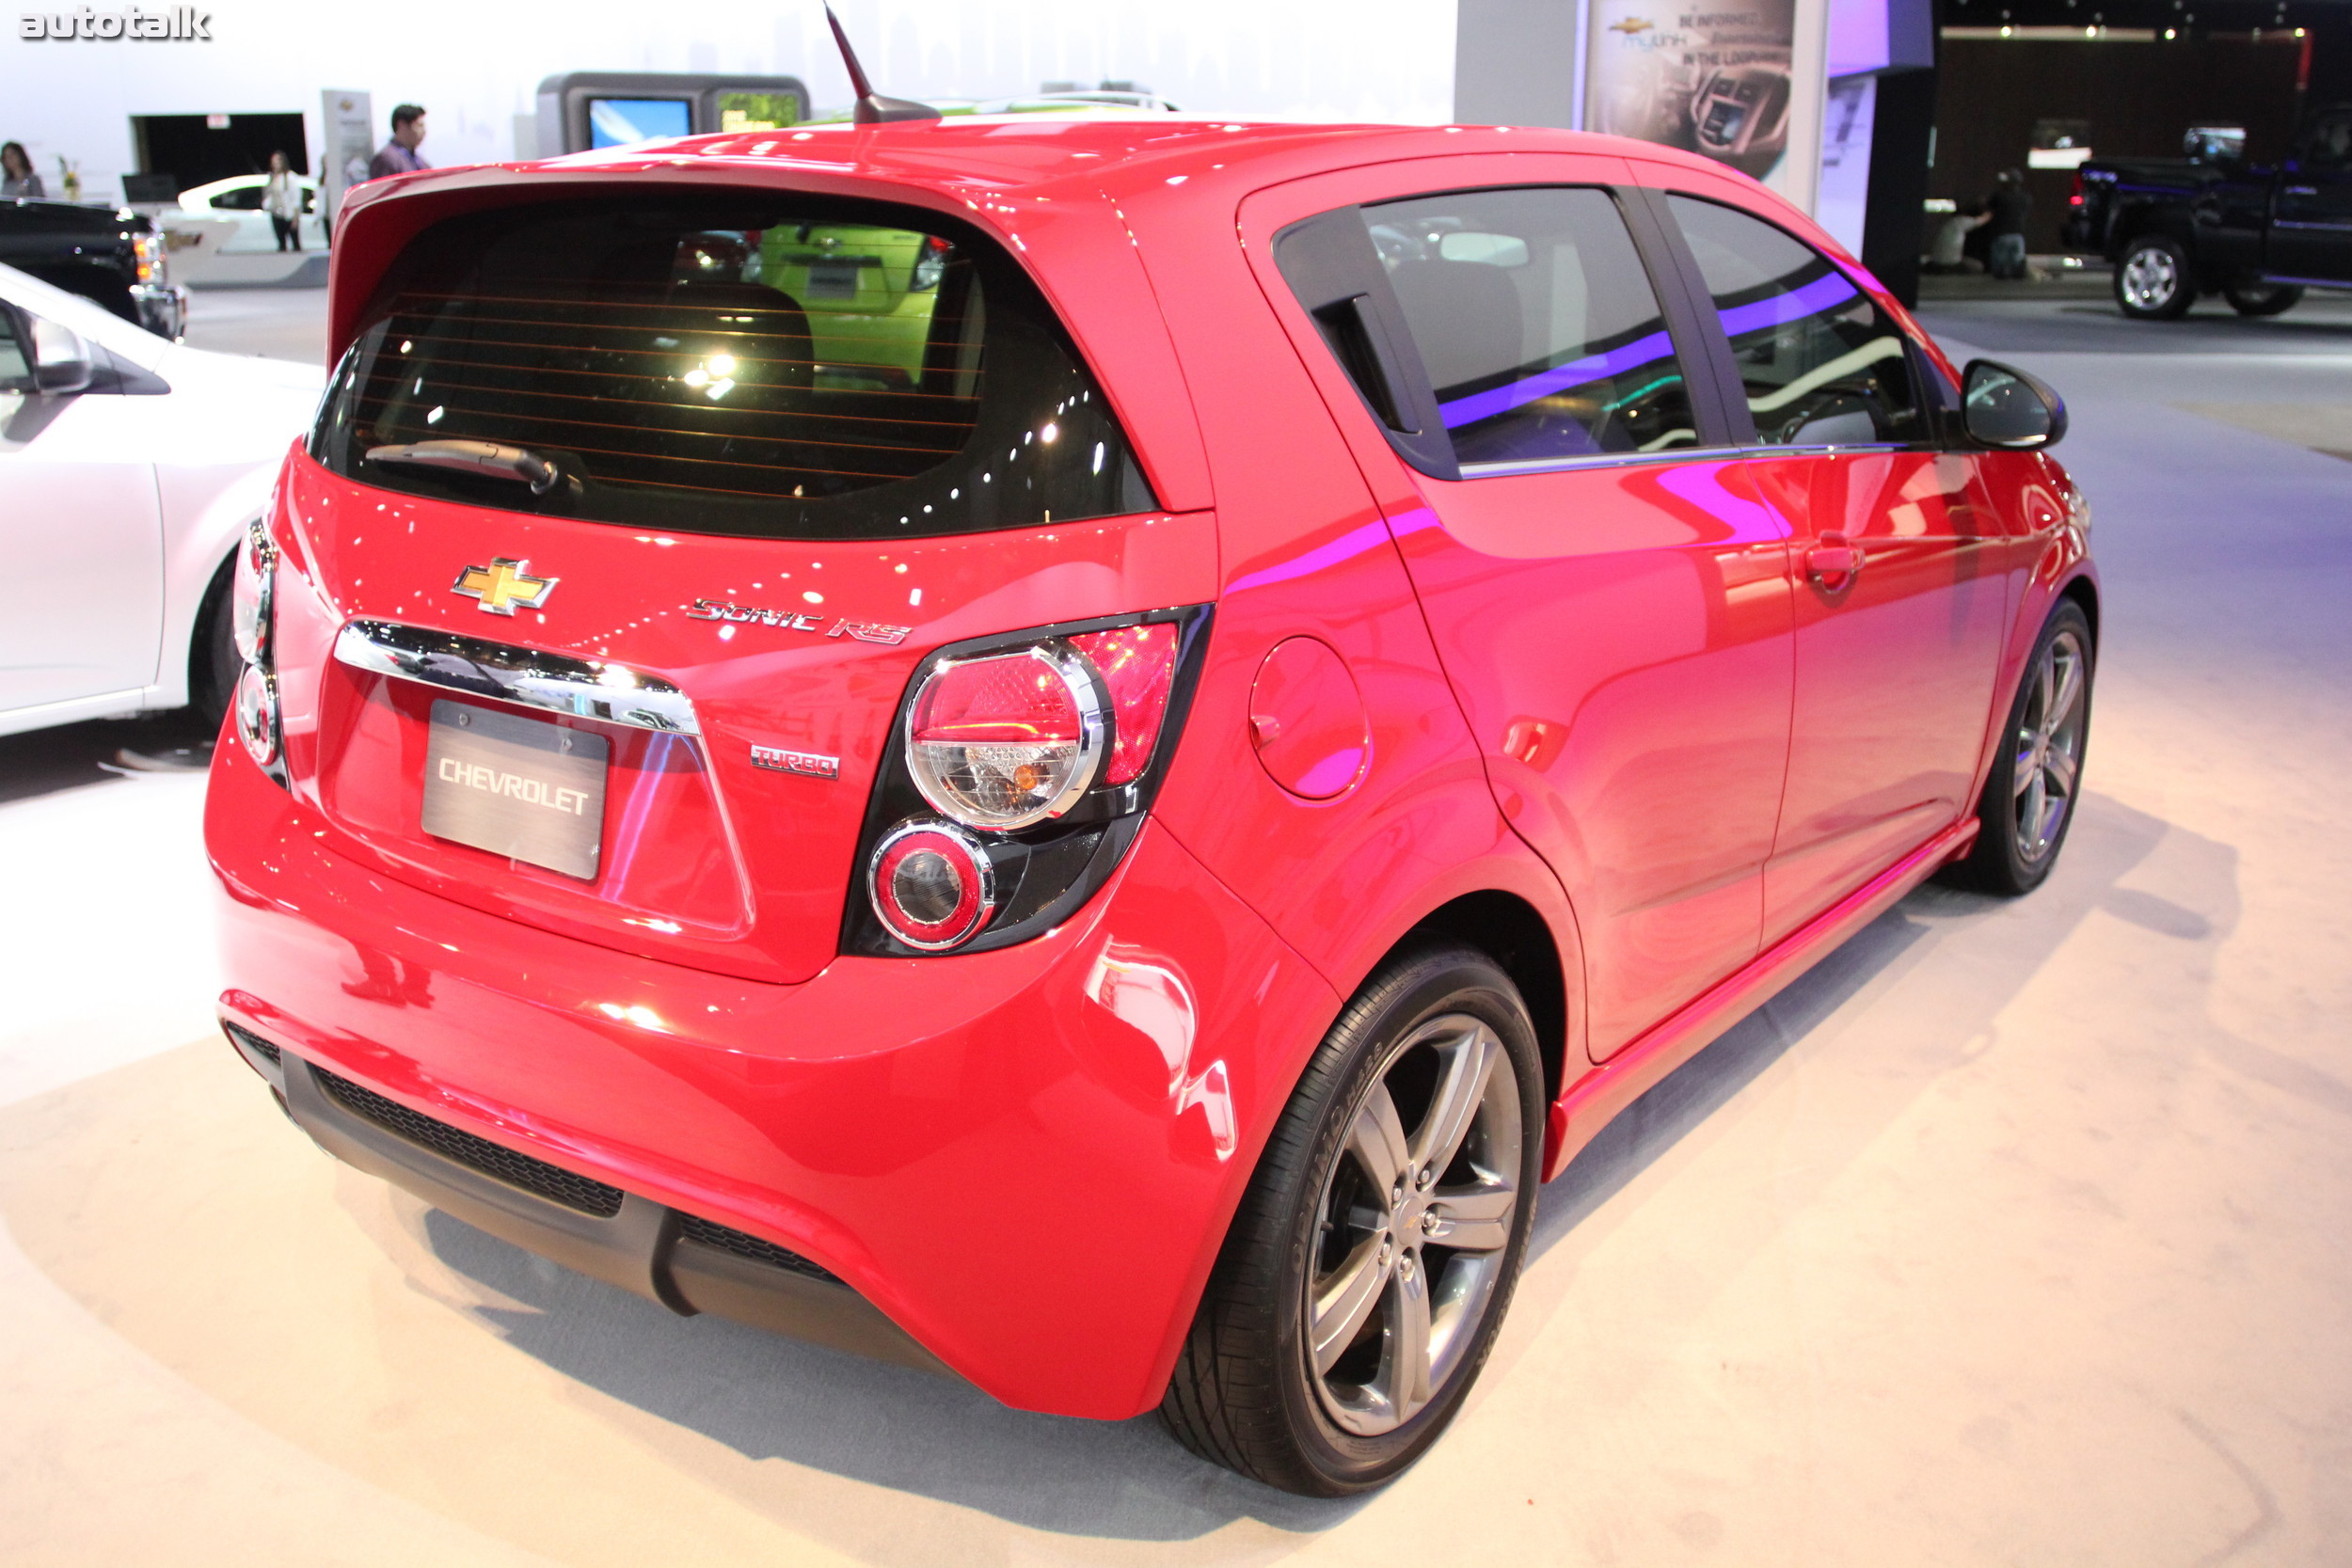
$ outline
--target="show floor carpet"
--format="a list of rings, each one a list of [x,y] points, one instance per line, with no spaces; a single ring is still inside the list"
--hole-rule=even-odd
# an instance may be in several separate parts
[[[2108,609],[2085,807],[2052,883],[2014,905],[1923,890],[1660,1089],[1544,1193],[1535,1254],[1493,1361],[1457,1427],[1421,1467],[1373,1498],[1329,1506],[1281,1497],[1192,1461],[1146,1418],[1113,1427],[1010,1413],[964,1386],[660,1310],[526,1257],[331,1163],[290,1127],[215,1033],[200,775],[103,772],[117,747],[167,744],[168,725],[95,725],[0,741],[0,1560],[12,1564],[492,1563],[1345,1564],[2339,1564],[2352,1560],[2352,963],[2345,934],[2352,865],[2352,465],[2181,405],[2352,404],[2352,336],[2327,315],[2282,317],[2259,353],[2224,335],[2080,351],[2091,317],[2040,324],[2070,352],[2036,352],[2031,305],[1937,306],[1937,332],[2044,373],[2074,402],[2066,458],[2094,497]]]

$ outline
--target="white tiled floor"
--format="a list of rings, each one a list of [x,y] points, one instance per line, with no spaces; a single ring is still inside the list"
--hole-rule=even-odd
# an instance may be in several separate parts
[[[2352,764],[2352,465],[2178,407],[2352,402],[2352,329],[2341,306],[2297,310],[2252,340],[2234,323],[2134,328],[2072,304],[1947,306],[1933,324],[2048,375],[2074,403],[2066,458],[2094,493],[2109,610],[2087,803],[2059,874],[2034,898],[2005,906],[1931,889],[1913,897],[1652,1096],[1545,1193],[1536,1252],[1497,1354],[1462,1421],[1424,1465],[1378,1497],[1337,1507],[1281,1498],[1188,1460],[1145,1420],[1109,1427],[1010,1413],[963,1387],[660,1311],[436,1217],[311,1151],[213,1034],[199,777],[104,774],[116,746],[164,742],[157,726],[86,726],[0,747],[0,1561],[301,1562],[1442,1563],[2344,1563],[2352,1553],[2352,968],[2345,948]]]

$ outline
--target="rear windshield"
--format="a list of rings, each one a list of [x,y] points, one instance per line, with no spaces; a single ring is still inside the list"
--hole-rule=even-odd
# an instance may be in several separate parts
[[[803,538],[869,538],[967,532],[1151,510],[1156,503],[1103,395],[1033,284],[993,243],[951,220],[901,209],[746,193],[720,198],[603,198],[509,208],[441,222],[411,243],[382,286],[325,400],[310,451],[335,473],[389,490],[666,531]]]

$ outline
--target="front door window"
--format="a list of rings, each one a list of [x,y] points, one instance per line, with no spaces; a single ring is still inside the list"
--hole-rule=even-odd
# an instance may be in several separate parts
[[[1759,440],[1767,444],[1820,447],[1910,443],[1925,437],[1925,419],[1914,382],[1902,331],[1852,280],[1812,248],[1769,224],[1723,204],[1677,195],[1668,202],[1694,256],[1733,353]]]

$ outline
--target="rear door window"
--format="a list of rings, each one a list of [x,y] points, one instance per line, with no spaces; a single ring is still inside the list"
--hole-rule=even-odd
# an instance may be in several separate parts
[[[1911,444],[1930,437],[1903,332],[1857,284],[1819,252],[1771,224],[1723,204],[1674,194],[1666,201],[1690,246],[1731,349],[1760,443],[1771,445],[1830,446]]]
[[[390,490],[667,531],[803,538],[871,538],[967,532],[1151,510],[1155,503],[1115,416],[1056,317],[1018,266],[977,230],[930,214],[775,194],[711,198],[608,198],[505,208],[442,222],[414,240],[388,276],[329,388],[311,452],[336,473]],[[475,472],[423,461],[453,441],[520,451],[563,477],[540,493],[496,463]]]
[[[1466,473],[1486,466],[1661,451],[1698,444],[1691,396],[1651,283],[1613,199],[1591,188],[1532,187],[1463,192],[1385,203],[1361,210],[1402,316],[1436,394],[1438,411]]]

